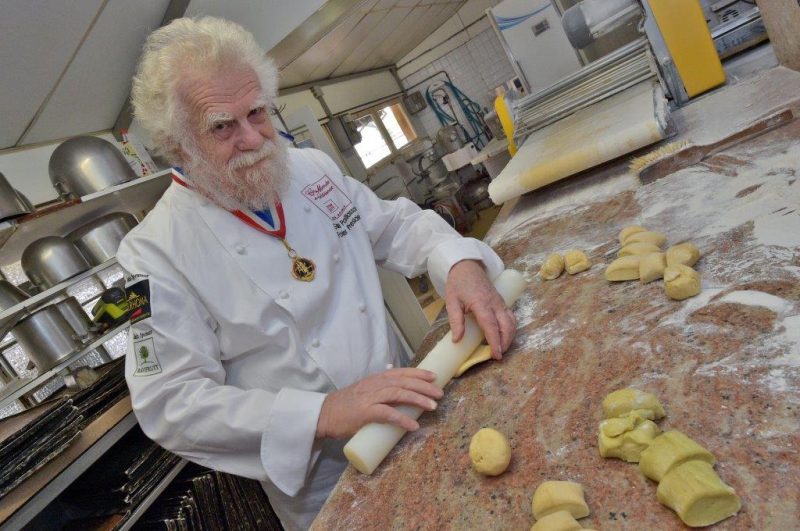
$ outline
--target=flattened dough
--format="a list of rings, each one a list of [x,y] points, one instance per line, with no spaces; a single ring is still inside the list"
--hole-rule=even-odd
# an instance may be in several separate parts
[[[470,368],[475,365],[479,364],[492,359],[491,347],[488,345],[480,345],[458,369],[453,377],[459,377]]]
[[[587,255],[583,251],[577,250],[572,250],[565,253],[564,258],[566,271],[571,275],[577,274],[590,268],[591,264]]]
[[[560,254],[554,253],[547,257],[540,269],[540,276],[545,280],[553,280],[559,277],[564,270],[565,264],[564,259]]]
[[[607,268],[605,272],[605,278],[609,281],[620,281],[637,280],[639,277],[639,266],[642,257],[639,255],[632,255],[619,258],[613,261]]]

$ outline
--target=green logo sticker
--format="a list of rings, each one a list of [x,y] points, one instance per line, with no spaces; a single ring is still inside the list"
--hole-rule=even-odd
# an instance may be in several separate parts
[[[162,369],[159,361],[156,355],[153,339],[149,338],[141,341],[134,342],[134,353],[136,360],[136,369],[132,376],[149,376],[162,373]]]

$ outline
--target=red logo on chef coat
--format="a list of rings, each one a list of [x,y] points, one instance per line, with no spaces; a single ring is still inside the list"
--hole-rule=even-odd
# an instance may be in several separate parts
[[[349,231],[360,219],[360,215],[350,199],[339,186],[338,186],[325,174],[321,179],[303,188],[302,194],[330,219],[339,237],[345,236]]]

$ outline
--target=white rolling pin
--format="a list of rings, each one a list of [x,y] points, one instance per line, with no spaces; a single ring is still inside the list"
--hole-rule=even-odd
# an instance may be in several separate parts
[[[448,332],[434,347],[417,367],[436,373],[435,385],[442,388],[451,380],[460,366],[480,344],[484,337],[483,332],[471,316],[466,316],[464,336],[460,342],[452,343],[452,332]],[[388,424],[371,423],[361,428],[348,442],[344,448],[345,456],[356,469],[365,474],[371,474],[400,440],[407,430]],[[514,270],[505,270],[494,281],[495,287],[509,307],[523,294],[527,284],[522,274]],[[398,410],[415,420],[423,413],[420,408],[409,406],[396,406]]]

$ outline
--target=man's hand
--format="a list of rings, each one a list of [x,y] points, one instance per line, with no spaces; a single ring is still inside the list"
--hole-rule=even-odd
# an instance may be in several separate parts
[[[488,278],[482,265],[474,260],[464,260],[454,265],[449,272],[446,283],[445,301],[454,343],[460,341],[464,333],[465,313],[471,313],[482,330],[492,350],[493,359],[502,359],[502,355],[510,346],[516,332],[516,320],[514,314],[505,304],[502,298]]]
[[[317,438],[331,438],[340,439],[350,437],[365,425],[372,422],[393,424],[409,431],[415,431],[420,425],[413,419],[395,409],[392,405],[407,405],[414,406],[430,411],[436,408],[436,400],[442,398],[443,394],[442,390],[433,384],[435,376],[432,372],[414,368],[389,369],[382,373],[369,376],[349,386],[327,395],[323,403],[317,425]]]

